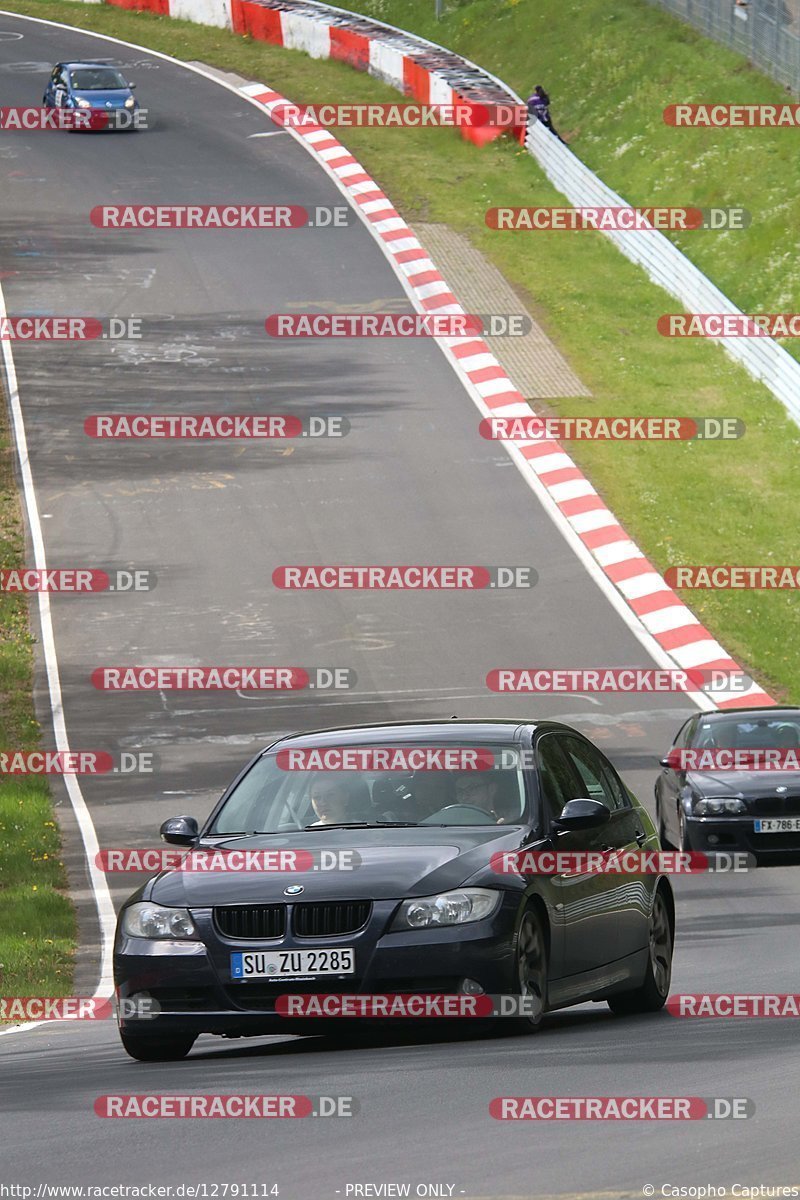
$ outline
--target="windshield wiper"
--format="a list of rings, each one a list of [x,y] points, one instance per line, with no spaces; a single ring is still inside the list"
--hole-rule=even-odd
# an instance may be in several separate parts
[[[236,840],[242,838],[258,837],[269,835],[275,835],[276,831],[260,831],[255,830],[246,832],[222,833],[212,832],[206,835],[206,838],[220,838],[226,840]]]
[[[418,823],[414,822],[395,822],[349,822],[316,824],[305,826],[303,831],[314,831],[330,829],[345,829],[399,827],[418,827]]]

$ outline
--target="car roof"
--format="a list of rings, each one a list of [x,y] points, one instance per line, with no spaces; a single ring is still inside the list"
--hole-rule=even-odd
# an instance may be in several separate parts
[[[505,719],[453,719],[444,720],[412,721],[337,727],[285,735],[266,747],[263,753],[287,742],[307,748],[329,746],[374,744],[381,745],[395,741],[454,742],[463,743],[467,741],[518,744],[535,731],[547,728],[573,733],[577,732],[570,727],[553,721],[534,722]]]
[[[719,711],[705,712],[700,715],[703,720],[714,722],[721,720],[744,718],[750,716],[771,717],[777,719],[788,716],[800,719],[800,707],[786,706],[777,707],[773,706],[754,706]]]

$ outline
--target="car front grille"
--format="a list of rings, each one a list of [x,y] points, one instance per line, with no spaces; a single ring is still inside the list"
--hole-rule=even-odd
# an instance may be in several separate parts
[[[214,908],[214,920],[217,930],[223,935],[230,938],[267,940],[281,938],[286,931],[286,906],[282,904],[253,906],[227,906]]]
[[[308,938],[344,935],[358,931],[366,925],[371,915],[372,905],[370,901],[354,901],[295,904],[293,912],[293,930],[296,936]]]
[[[772,816],[781,817],[800,816],[800,794],[788,796],[784,795],[780,796],[776,795],[748,800],[749,811],[755,816],[764,817]]]

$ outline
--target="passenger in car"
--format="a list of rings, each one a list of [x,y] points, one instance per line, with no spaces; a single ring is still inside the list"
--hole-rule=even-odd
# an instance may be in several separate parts
[[[366,821],[370,820],[370,799],[369,788],[362,779],[337,778],[321,775],[312,783],[310,795],[312,807],[318,819],[313,824],[317,826]]]

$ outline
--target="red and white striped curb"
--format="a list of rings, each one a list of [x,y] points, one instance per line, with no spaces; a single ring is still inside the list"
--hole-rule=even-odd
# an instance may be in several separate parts
[[[577,536],[645,631],[678,668],[742,670],[672,590],[619,523],[586,477],[558,442],[551,440],[514,442],[569,529]],[[457,314],[465,312],[425,249],[382,190],[353,155],[325,127],[306,123],[291,130],[337,180],[378,236],[390,261],[407,286],[418,311]],[[463,336],[437,339],[455,369],[480,399],[484,415],[530,416],[531,409],[482,339]],[[746,692],[708,692],[708,698],[721,709],[776,703],[755,683]],[[249,84],[241,90],[269,111],[287,102],[285,97],[262,84]]]

